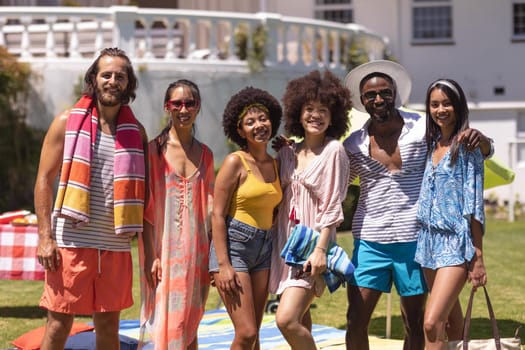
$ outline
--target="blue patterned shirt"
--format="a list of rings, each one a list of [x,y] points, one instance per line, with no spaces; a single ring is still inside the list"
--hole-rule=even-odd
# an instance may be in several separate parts
[[[450,166],[450,151],[446,154],[436,166],[432,165],[431,152],[428,158],[422,184],[417,217],[421,224],[432,233],[432,230],[446,231],[460,235],[470,234],[471,215],[484,226],[484,204],[483,200],[484,160],[479,148],[471,152],[466,151],[461,144],[455,166]]]

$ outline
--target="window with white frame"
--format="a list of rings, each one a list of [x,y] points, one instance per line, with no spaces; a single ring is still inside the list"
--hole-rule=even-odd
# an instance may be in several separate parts
[[[413,0],[412,11],[412,27],[413,43],[448,43],[452,42],[453,36],[452,7],[450,0]]]
[[[316,0],[315,2],[314,17],[317,19],[325,20],[343,23],[353,23],[353,17],[352,0]]]
[[[513,5],[513,36],[516,37],[521,37],[525,38],[525,2],[514,2]]]

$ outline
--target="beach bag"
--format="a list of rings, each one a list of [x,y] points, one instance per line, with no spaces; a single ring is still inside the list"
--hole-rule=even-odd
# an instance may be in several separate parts
[[[448,350],[468,350],[466,349],[475,350],[521,350],[521,340],[519,336],[519,326],[513,338],[500,338],[499,330],[490,300],[485,286],[483,286],[485,297],[490,319],[493,336],[491,339],[474,339],[476,340],[469,339],[471,322],[471,318],[473,299],[475,292],[474,287],[471,292],[468,305],[465,316],[463,332],[463,340],[459,341],[452,341],[448,342]]]

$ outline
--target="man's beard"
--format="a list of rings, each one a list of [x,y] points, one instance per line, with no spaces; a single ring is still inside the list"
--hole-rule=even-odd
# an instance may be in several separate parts
[[[98,88],[96,92],[97,99],[99,103],[103,106],[108,107],[113,107],[118,105],[122,103],[122,100],[123,92],[119,90],[116,94],[114,94],[107,92],[102,89]]]
[[[378,123],[383,123],[389,121],[395,114],[395,104],[393,103],[385,103],[385,108],[379,111],[376,110],[378,109],[373,108],[367,109],[367,111],[373,120]]]
[[[371,115],[374,120],[375,121],[379,123],[383,123],[388,121],[391,118],[389,118],[391,115],[392,114],[390,110],[388,110],[381,114],[373,114]]]

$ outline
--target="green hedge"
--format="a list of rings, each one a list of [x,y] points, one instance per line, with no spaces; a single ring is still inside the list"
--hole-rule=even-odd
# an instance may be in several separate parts
[[[25,122],[27,97],[28,96],[30,71],[29,65],[20,63],[2,47],[0,47],[0,185],[0,212],[21,209],[33,210],[33,189],[38,163],[41,143],[44,132],[31,129]]]

